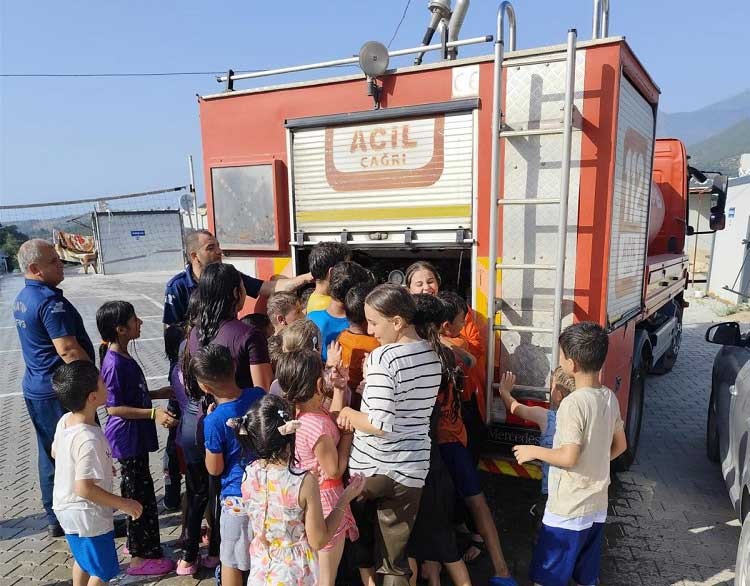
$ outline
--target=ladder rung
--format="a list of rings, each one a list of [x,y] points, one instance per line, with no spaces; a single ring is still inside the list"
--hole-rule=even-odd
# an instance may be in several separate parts
[[[530,326],[518,326],[498,325],[494,325],[492,330],[499,331],[517,332],[528,333],[539,333],[552,334],[553,330],[550,328],[541,328]]]
[[[525,269],[544,270],[556,270],[556,265],[536,264],[512,264],[496,263],[496,269],[505,270],[521,270]]]
[[[560,125],[560,127],[519,130],[502,130],[499,134],[501,138],[508,138],[532,136],[563,134],[563,129]]]
[[[558,198],[551,198],[523,199],[519,198],[515,199],[505,199],[498,199],[498,205],[533,205],[556,204],[560,204],[561,200]]]

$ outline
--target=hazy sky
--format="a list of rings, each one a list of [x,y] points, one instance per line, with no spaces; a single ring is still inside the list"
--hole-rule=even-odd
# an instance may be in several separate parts
[[[406,5],[406,0],[325,0],[225,1],[166,0],[90,1],[0,0],[0,74],[158,72],[195,72],[269,68],[354,55],[365,40],[389,41]],[[77,77],[0,77],[0,203],[7,205],[141,191],[184,184],[187,180],[186,154],[193,154],[200,176],[201,148],[195,94],[213,93],[221,89],[211,75],[198,76],[93,78]],[[662,90],[660,108],[669,112],[693,110],[748,88],[747,61],[750,50],[750,2],[746,0],[715,0],[709,3],[690,0],[612,0],[610,34],[624,35]],[[529,0],[515,2],[518,19],[518,48],[562,43],[569,27],[577,27],[581,39],[591,37],[591,0]],[[428,21],[427,0],[412,0],[392,49],[418,45]],[[461,37],[494,33],[496,2],[473,0]],[[464,51],[464,55],[492,51],[489,45]]]

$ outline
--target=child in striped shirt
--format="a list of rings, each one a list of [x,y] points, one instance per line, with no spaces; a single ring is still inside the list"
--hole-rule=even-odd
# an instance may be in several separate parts
[[[339,427],[345,431],[354,431],[354,439],[349,464],[350,471],[366,476],[364,498],[373,501],[378,512],[377,551],[383,552],[382,558],[375,561],[377,573],[387,576],[387,583],[397,586],[408,586],[411,573],[406,553],[406,547],[415,519],[426,477],[429,470],[431,441],[429,435],[430,419],[440,386],[442,370],[440,360],[429,343],[418,335],[413,324],[416,308],[413,298],[405,288],[389,283],[375,288],[364,301],[369,333],[382,344],[369,355],[366,363],[365,384],[360,412],[348,407],[342,409],[338,418]]]

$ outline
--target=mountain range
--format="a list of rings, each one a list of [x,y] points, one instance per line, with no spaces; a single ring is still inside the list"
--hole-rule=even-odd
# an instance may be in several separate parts
[[[737,176],[740,156],[744,153],[750,153],[750,88],[736,95],[691,112],[666,113],[660,111],[657,122],[657,137],[669,137],[681,139],[686,145],[693,166],[705,170],[720,171],[730,176]]]

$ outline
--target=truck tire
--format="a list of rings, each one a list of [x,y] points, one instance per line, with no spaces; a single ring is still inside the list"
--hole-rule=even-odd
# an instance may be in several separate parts
[[[674,304],[673,315],[677,318],[678,322],[672,337],[670,348],[667,351],[652,367],[651,372],[658,375],[665,374],[671,371],[676,362],[681,345],[682,331],[683,311],[681,299],[677,298],[671,302]]]
[[[642,365],[634,366],[631,374],[629,398],[626,418],[625,419],[625,433],[627,441],[627,446],[626,451],[613,462],[613,467],[616,472],[623,472],[629,469],[635,459],[638,447],[642,423],[644,407],[646,368]]]
[[[718,463],[720,460],[720,442],[718,424],[718,417],[717,410],[718,408],[716,391],[712,384],[712,389],[710,397],[707,419],[706,444],[707,456],[710,461]]]

